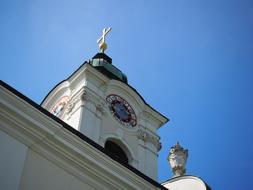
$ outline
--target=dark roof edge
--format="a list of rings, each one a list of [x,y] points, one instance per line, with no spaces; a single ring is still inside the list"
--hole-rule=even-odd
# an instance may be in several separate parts
[[[57,117],[52,114],[48,111],[32,100],[18,91],[1,80],[0,81],[0,85],[2,86],[14,94],[28,103],[35,108],[40,111],[44,114],[60,124],[66,129],[80,138],[95,148],[108,156],[122,165],[133,172],[140,177],[147,181],[151,184],[159,188],[165,190],[169,190],[163,186],[156,181],[147,176],[135,168],[123,162],[112,154],[106,150],[101,146],[95,142],[66,123]]]
[[[67,79],[63,80],[53,87],[41,102],[40,104],[41,106],[46,99],[51,93],[54,89],[62,83],[70,79],[82,66],[88,63],[86,60],[82,65],[78,67],[79,68],[75,70]],[[144,99],[138,92],[137,90],[128,84],[124,83],[126,85],[131,88],[135,93],[136,91],[136,94],[140,97],[143,102],[155,112],[159,114],[166,119],[166,123],[165,121],[166,124],[169,120],[169,118],[168,118],[162,114],[160,113],[148,104]],[[118,80],[121,82],[123,81]]]
[[[188,177],[186,176],[191,177],[195,177],[201,179],[204,183],[206,187],[206,190],[211,190],[211,187],[200,177],[192,175],[183,175],[185,176],[180,176],[174,177],[163,182],[161,184],[165,183],[173,179],[184,177]]]
[[[86,60],[85,62],[78,67],[78,69],[77,69],[66,79],[61,81],[54,86],[47,94],[41,102],[40,105],[44,104],[43,103],[55,88],[59,86],[60,84],[70,79],[82,66],[88,63]]]
[[[103,59],[107,61],[108,63],[112,64],[112,60],[107,54],[103,53],[98,53],[94,56],[93,57],[92,59]]]

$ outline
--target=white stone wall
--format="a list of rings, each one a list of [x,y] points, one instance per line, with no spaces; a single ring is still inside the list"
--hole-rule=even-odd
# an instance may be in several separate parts
[[[0,160],[0,179],[1,189],[10,190],[22,189],[23,190],[40,190],[51,189],[58,190],[66,189],[70,190],[75,189],[98,189],[102,190],[121,189],[133,190],[152,189],[162,189],[158,184],[151,180],[147,179],[116,161],[112,159],[101,151],[100,148],[83,137],[83,139],[72,133],[68,126],[60,122],[43,110],[37,105],[0,85],[0,149],[1,153]]]
[[[68,95],[70,100],[60,118],[78,130],[97,143],[103,146],[108,138],[114,139],[114,141],[120,142],[128,157],[130,161],[129,164],[136,168],[148,176],[156,180],[157,178],[157,155],[160,148],[159,137],[155,131],[167,120],[162,116],[153,110],[148,106],[145,103],[135,91],[127,85],[122,82],[115,80],[111,80],[89,65],[86,64],[75,73],[69,80],[64,82],[57,87],[51,93],[43,103],[42,106],[49,110],[52,109],[53,105],[64,95]],[[110,112],[106,101],[106,97],[111,94],[115,94],[126,100],[132,107],[137,117],[137,125],[134,127],[126,127],[116,120]]]
[[[22,178],[20,182],[19,190],[50,190],[48,189],[57,190],[95,190],[95,184],[89,184],[82,181],[67,172],[62,168],[59,167],[43,157],[31,150],[29,150],[27,157],[26,163],[24,168]]]
[[[194,176],[182,176],[174,178],[173,178],[162,184],[164,186],[170,190],[203,190],[207,190],[205,183],[199,178]]]
[[[6,190],[18,190],[25,162],[28,149],[27,147],[4,132],[0,130],[0,153],[1,151],[0,158],[0,183],[1,189]]]

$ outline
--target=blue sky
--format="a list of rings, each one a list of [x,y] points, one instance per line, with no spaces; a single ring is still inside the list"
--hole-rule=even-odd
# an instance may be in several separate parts
[[[0,57],[1,61],[0,78],[39,104],[46,94],[60,81],[66,78],[84,62],[94,56],[98,51],[96,41],[99,37],[103,28],[111,25],[112,31],[107,38],[108,48],[107,54],[113,59],[113,64],[127,74],[130,85],[137,89],[147,102],[172,120],[159,130],[163,147],[159,156],[159,182],[165,181],[172,175],[166,159],[170,148],[178,141],[185,147],[189,149],[189,157],[187,167],[187,174],[199,176],[203,179],[214,189],[252,189],[253,151],[252,143],[253,135],[253,28],[253,2],[245,0],[174,0],[146,1],[142,0],[130,1],[65,0],[43,1],[34,0],[27,1],[10,0],[0,2],[0,19],[1,23],[0,38]]]

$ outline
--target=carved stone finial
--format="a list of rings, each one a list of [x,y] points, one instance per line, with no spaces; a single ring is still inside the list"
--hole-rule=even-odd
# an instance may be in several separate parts
[[[185,174],[186,170],[185,168],[187,159],[188,157],[188,151],[187,149],[183,149],[177,141],[177,144],[173,147],[171,147],[169,155],[167,159],[168,160],[174,174],[174,177],[181,176]]]

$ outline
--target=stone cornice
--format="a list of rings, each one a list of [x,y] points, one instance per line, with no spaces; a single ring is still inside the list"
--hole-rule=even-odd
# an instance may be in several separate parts
[[[168,121],[156,112],[151,109],[150,108],[149,106],[145,106],[145,111],[144,111],[139,114],[139,117],[143,119],[144,121],[147,120],[152,121],[154,123],[154,127],[157,129],[159,129],[162,125]]]
[[[101,73],[88,64],[83,64],[67,79],[62,81],[59,83],[52,89],[41,103],[42,107],[47,107],[47,105],[51,102],[51,98],[55,96],[60,90],[64,88],[68,88],[70,90],[75,89],[78,84],[84,84],[80,86],[86,86],[86,79],[88,76],[93,78],[95,80],[93,81],[98,81],[102,84],[106,84],[109,79]]]

